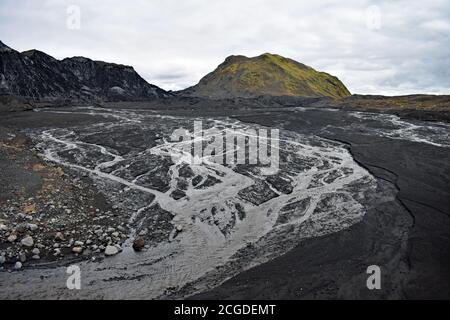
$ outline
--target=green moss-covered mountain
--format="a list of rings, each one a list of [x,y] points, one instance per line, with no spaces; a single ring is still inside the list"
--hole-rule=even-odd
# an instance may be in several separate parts
[[[342,98],[352,95],[340,80],[336,77],[324,72],[320,72],[310,67],[288,58],[273,54],[267,53],[256,57],[250,58],[243,56],[230,56],[212,72],[202,78],[198,84],[183,91],[183,94],[194,96],[201,96],[215,98],[244,97],[251,97],[263,95],[278,96],[330,97],[335,98]]]

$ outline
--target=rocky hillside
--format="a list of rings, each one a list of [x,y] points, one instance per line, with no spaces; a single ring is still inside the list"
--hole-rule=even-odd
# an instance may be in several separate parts
[[[30,102],[23,98],[9,95],[0,95],[0,113],[4,112],[25,111],[32,110],[34,106]]]
[[[338,98],[346,97],[351,95],[348,90],[338,78],[324,72],[320,72],[310,67],[290,59],[277,55],[267,53],[256,57],[250,58],[243,56],[230,56],[212,72],[202,78],[198,84],[181,92],[181,94],[193,96],[199,96],[215,98],[244,97],[250,97],[262,95],[279,96],[327,97]]]
[[[101,101],[142,100],[168,96],[167,92],[146,82],[132,67],[99,61],[95,61],[82,57],[68,58],[60,61],[38,50],[25,51],[21,53],[8,47],[0,41],[0,94],[5,94],[25,97],[37,101],[73,100],[84,101]]]

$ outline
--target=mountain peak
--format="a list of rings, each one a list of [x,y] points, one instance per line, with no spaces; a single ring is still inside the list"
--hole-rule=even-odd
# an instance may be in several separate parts
[[[93,62],[94,61],[90,59],[82,56],[75,56],[73,57],[69,57],[62,60],[63,62],[66,61],[70,61],[74,62],[81,63]]]
[[[283,58],[283,57],[279,55],[266,52],[266,53],[261,54],[259,57],[262,58]]]
[[[44,52],[34,49],[30,49],[32,50],[23,51],[21,54],[30,58],[42,58],[52,60],[56,60],[55,58],[49,55]]]
[[[235,62],[249,59],[249,58],[243,55],[231,55],[227,57],[221,65],[223,65],[230,64]]]
[[[15,51],[6,45],[0,40],[0,52],[6,52]]]
[[[230,56],[212,72],[202,78],[198,84],[185,90],[184,94],[196,96],[205,96],[215,98],[240,97],[250,97],[263,95],[280,96],[328,97],[337,98],[347,97],[351,94],[338,78],[323,72],[318,71],[308,66],[296,61],[277,54],[269,53],[265,53],[258,56],[250,58],[242,55],[234,55]]]

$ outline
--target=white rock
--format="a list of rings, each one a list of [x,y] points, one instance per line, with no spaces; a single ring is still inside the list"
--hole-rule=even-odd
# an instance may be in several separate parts
[[[40,250],[38,248],[34,248],[32,251],[33,254],[35,255],[39,255],[40,254]]]
[[[38,229],[38,226],[35,224],[31,224],[31,223],[27,225],[27,226],[30,231],[34,231]]]
[[[145,228],[146,229],[141,230],[138,235],[141,236],[145,236],[148,232],[149,231]]]
[[[4,264],[6,260],[6,258],[2,255],[0,255],[0,265]]]
[[[24,246],[28,247],[32,247],[34,245],[34,241],[32,237],[31,236],[27,236],[25,237],[21,240],[21,244]]]
[[[64,241],[65,239],[64,234],[61,232],[57,232],[55,235],[55,240],[60,241]]]
[[[22,263],[18,261],[17,261],[14,267],[14,269],[19,270],[22,268]]]
[[[81,247],[74,247],[72,248],[72,252],[73,252],[77,254],[81,254],[83,252],[83,248]]]
[[[9,243],[10,241],[11,243],[16,241],[17,240],[17,236],[14,234],[10,235],[7,239]]]
[[[7,231],[8,229],[6,225],[4,224],[0,224],[0,231]]]
[[[105,254],[106,256],[110,256],[118,254],[119,252],[118,248],[115,246],[108,245],[105,250]]]
[[[75,241],[74,244],[74,246],[79,247],[80,247],[84,246],[84,242],[80,241]]]

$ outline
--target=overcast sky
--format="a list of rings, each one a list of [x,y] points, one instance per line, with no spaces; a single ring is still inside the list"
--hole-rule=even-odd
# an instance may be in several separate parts
[[[70,56],[82,55],[93,59],[132,65],[148,81],[168,90],[182,89],[195,84],[202,76],[211,71],[230,54],[254,56],[267,52],[283,55],[339,77],[352,93],[371,94],[450,93],[450,1],[446,0],[332,1],[270,0],[133,0],[124,1],[60,0],[0,0],[0,41],[19,51],[36,48],[59,59]]]

